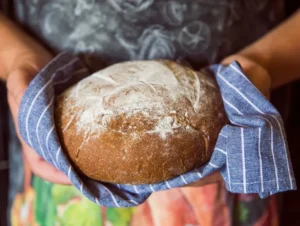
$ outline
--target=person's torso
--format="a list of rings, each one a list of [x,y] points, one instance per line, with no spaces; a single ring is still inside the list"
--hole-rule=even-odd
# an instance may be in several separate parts
[[[16,18],[18,22],[26,27],[45,44],[57,52],[69,50],[79,53],[85,53],[98,56],[107,63],[111,63],[127,60],[136,60],[162,58],[174,59],[183,58],[198,67],[219,61],[224,57],[244,47],[264,34],[281,21],[284,17],[283,0],[133,0],[14,0]],[[32,175],[28,168],[24,174],[21,162],[21,153],[11,145],[10,149],[15,149],[11,154],[11,175],[10,179],[11,215],[12,225],[18,225],[22,222],[33,225],[54,225],[53,222],[58,222],[62,225],[72,225],[72,221],[79,225],[147,225],[145,221],[153,222],[155,218],[155,211],[150,211],[148,203],[135,209],[100,208],[95,204],[89,202],[72,187],[68,187],[50,184]],[[217,209],[211,212],[195,213],[186,211],[181,213],[172,209],[175,205],[190,208],[190,204],[185,201],[168,204],[178,218],[187,215],[190,222],[208,225],[203,219],[214,219],[218,222],[222,219],[233,223],[232,214],[234,206],[232,204],[233,197],[224,192],[220,195],[221,190],[216,189],[198,192],[198,196],[203,198],[203,205],[209,204],[214,205],[208,199],[205,203],[205,197],[210,197],[212,193],[218,194],[226,211],[216,213]],[[243,207],[236,217],[246,225],[252,225],[266,216],[268,201],[247,197],[246,201],[237,203]],[[197,214],[202,216],[199,222],[195,220]],[[86,222],[98,222],[92,224]]]
[[[69,0],[54,0],[50,1],[42,0],[15,0],[16,12],[18,20],[51,47],[57,51],[66,50],[71,50],[77,53],[90,53],[101,57],[105,62],[110,63],[127,60],[136,60],[160,58],[166,58],[170,59],[183,58],[198,66],[216,62],[225,56],[240,49],[258,38],[283,19],[284,13],[283,0],[195,0],[191,1],[181,0],[80,0],[73,1]]]

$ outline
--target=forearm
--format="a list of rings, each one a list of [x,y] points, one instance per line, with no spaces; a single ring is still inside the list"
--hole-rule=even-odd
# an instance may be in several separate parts
[[[44,49],[38,43],[15,24],[9,20],[4,16],[0,14],[0,80],[6,80],[8,76],[11,71],[19,61],[20,58],[24,58],[24,54],[25,55],[34,51],[38,52]]]
[[[298,79],[300,79],[300,11],[297,11],[293,16],[285,21],[280,25],[276,28],[260,39],[244,49],[239,52],[238,54],[245,56],[263,66],[268,72],[271,77],[271,84],[272,88],[276,88]]]

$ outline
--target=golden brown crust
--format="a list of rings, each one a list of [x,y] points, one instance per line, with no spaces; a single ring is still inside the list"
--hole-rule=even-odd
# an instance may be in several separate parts
[[[78,132],[77,125],[76,114],[85,109],[75,108],[70,112],[69,105],[76,106],[76,98],[70,96],[68,91],[63,94],[57,99],[56,104],[55,118],[57,127],[57,131],[63,145],[64,150],[75,168],[80,172],[93,179],[106,182],[128,184],[133,184],[156,183],[177,176],[202,165],[208,161],[212,153],[219,132],[226,122],[226,118],[219,91],[214,80],[201,73],[197,74],[201,87],[201,98],[198,104],[199,112],[196,112],[188,98],[179,98],[180,105],[176,106],[176,111],[171,111],[167,114],[162,116],[165,119],[171,119],[181,125],[176,128],[172,129],[172,133],[163,138],[156,132],[152,132],[157,124],[157,119],[150,114],[148,117],[143,114],[137,113],[129,116],[124,113],[115,116],[106,124],[107,130],[89,137],[87,142],[86,132]],[[180,73],[174,67],[174,63],[163,61],[176,75],[179,81],[185,76],[195,76],[190,74],[196,72],[189,70],[189,75]],[[95,123],[99,123],[100,119],[95,118]]]

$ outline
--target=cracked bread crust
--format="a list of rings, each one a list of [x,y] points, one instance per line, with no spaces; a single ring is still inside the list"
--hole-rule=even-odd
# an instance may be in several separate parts
[[[92,179],[105,182],[125,184],[144,184],[160,182],[182,174],[198,167],[207,162],[211,156],[220,130],[226,124],[227,120],[219,90],[214,79],[207,75],[190,69],[173,62],[165,61],[136,61],[117,64],[86,78],[67,90],[56,99],[56,109],[55,114],[56,128],[64,150],[76,170]]]

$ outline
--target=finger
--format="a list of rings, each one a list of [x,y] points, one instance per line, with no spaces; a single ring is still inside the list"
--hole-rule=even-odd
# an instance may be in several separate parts
[[[18,137],[20,138],[20,136],[18,126],[18,120],[17,111],[18,113],[19,106],[16,101],[14,97],[10,94],[8,92],[8,98],[9,106],[11,113],[14,123],[16,131]]]
[[[51,165],[42,159],[35,151],[30,148],[22,138],[19,132],[18,125],[18,114],[21,101],[25,91],[33,76],[30,75],[30,71],[23,70],[19,70],[11,73],[11,74],[7,82],[8,92],[8,100],[13,119],[16,129],[16,131],[23,148],[25,157],[27,160],[33,172],[33,173],[50,182],[61,184],[71,184],[71,183],[67,176],[62,173],[56,169]]]
[[[132,220],[130,224],[130,226],[149,226],[154,225],[152,218],[152,215],[150,207],[147,201],[137,207],[134,215],[133,216]]]
[[[238,61],[243,71],[252,84],[266,97],[269,99],[270,95],[271,83],[271,79],[269,74],[267,70],[261,65],[251,59],[248,58],[241,55],[233,55],[224,59],[221,63],[225,65],[227,65],[231,63],[236,60],[237,61]]]
[[[223,191],[223,186],[219,183],[217,184],[210,184],[205,186],[197,187],[186,187],[180,189],[185,198],[187,199],[194,212],[197,219],[200,225],[225,225],[224,222],[220,222],[220,218],[218,216],[219,213],[222,218],[225,212],[222,212],[225,203],[221,195]]]
[[[30,82],[33,78],[35,75],[35,73],[30,68],[26,67],[23,67],[10,73],[9,77],[8,77],[6,86],[7,86],[8,93],[12,98],[13,101],[16,102],[17,106],[19,106],[21,102],[23,96]]]
[[[23,149],[30,149],[30,148],[22,138],[19,132],[18,123],[18,115],[20,103],[24,92],[26,88],[26,85],[24,84],[23,77],[22,75],[18,73],[11,75],[14,77],[11,77],[7,84],[8,90],[8,101],[10,109],[14,123],[17,135],[22,145]],[[20,79],[20,81],[17,81],[18,76]]]
[[[58,170],[53,166],[51,165],[38,155],[35,151],[30,148],[27,147],[23,149],[23,151],[24,157],[30,166],[31,169],[34,174],[49,182],[57,184],[69,185],[72,183],[71,182],[67,176]]]
[[[37,162],[36,162],[32,168],[33,173],[43,179],[51,183],[65,185],[72,185],[72,184],[68,177],[60,171],[42,159],[41,159]]]
[[[160,191],[152,194],[148,200],[149,205],[151,209],[152,217],[154,225],[175,226],[180,226],[185,225],[185,213],[189,213],[189,206],[183,196],[180,192],[178,188],[176,189],[172,189],[165,191]]]

